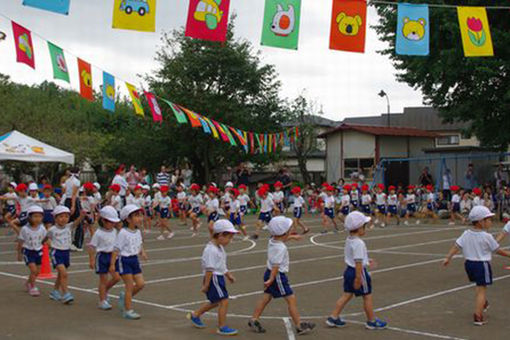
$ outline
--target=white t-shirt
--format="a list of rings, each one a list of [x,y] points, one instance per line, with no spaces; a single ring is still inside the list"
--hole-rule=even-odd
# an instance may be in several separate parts
[[[276,191],[272,193],[273,199],[273,200],[275,203],[279,203],[283,201],[284,199],[284,195],[283,191]]]
[[[149,207],[149,209],[152,205],[152,200],[151,195],[147,195],[146,197],[145,195],[144,202],[144,207]]]
[[[472,207],[484,205],[482,200],[481,197],[477,196],[475,196],[472,201]]]
[[[73,188],[75,187],[79,188],[81,186],[81,182],[80,181],[77,177],[73,176],[70,176],[64,183],[65,194],[67,198],[72,198],[73,192]]]
[[[207,201],[206,206],[208,213],[209,214],[211,214],[215,212],[218,212],[219,208],[219,202],[217,198],[213,198],[215,199],[209,199],[211,200]]]
[[[16,193],[13,192],[13,193],[8,192],[4,194],[3,197],[7,199],[6,202],[6,204],[12,206],[16,204],[17,198],[18,197]]]
[[[385,205],[386,203],[387,195],[384,193],[377,193],[376,196],[376,205]],[[396,199],[396,195],[394,195],[395,197],[395,201]]]
[[[122,207],[122,200],[120,196],[121,195],[111,195],[109,205],[113,207],[119,212],[121,211]]]
[[[229,192],[227,192],[221,197],[221,201],[227,206],[229,206],[232,200],[231,196]]]
[[[129,195],[127,199],[126,197],[126,203],[128,204],[132,204],[140,208],[143,208],[145,204],[145,200],[143,196],[135,197],[137,196]]]
[[[247,206],[250,201],[250,197],[246,194],[242,194],[238,196],[238,200],[239,200],[241,206]]]
[[[93,196],[89,196],[83,197],[82,195],[79,199],[80,206],[83,211],[88,212],[92,212],[93,209],[95,205],[95,200]]]
[[[238,199],[234,199],[231,203],[230,208],[230,212],[233,213],[239,213],[240,207],[240,203]]]
[[[392,194],[391,196],[391,193],[388,197],[388,205],[392,206],[396,206],[398,201],[398,198],[396,194]]]
[[[350,204],[350,197],[347,193],[347,195],[343,195],[341,201],[341,205],[342,207],[349,206]]]
[[[458,194],[454,194],[451,199],[451,202],[454,203],[460,203],[461,199],[459,195]]]
[[[302,196],[299,196],[295,197],[293,205],[294,208],[299,208],[303,207],[303,206],[305,202],[305,201]]]
[[[274,206],[274,202],[269,196],[264,199],[261,199],[261,213],[265,213],[270,212],[273,210]]]
[[[477,231],[470,229],[464,232],[456,241],[456,245],[461,248],[464,256],[466,260],[475,261],[491,261],[492,257],[492,253],[496,251],[500,246],[497,242],[492,235],[484,231]]]
[[[115,175],[112,181],[112,185],[114,184],[118,184],[120,187],[119,195],[121,196],[125,196],[126,194],[126,190],[128,186],[128,184],[126,180],[123,176],[119,175]]]
[[[327,196],[324,202],[324,207],[328,209],[334,208],[335,202],[335,198],[332,196]]]
[[[162,196],[160,197],[154,201],[159,207],[161,209],[170,209],[171,202],[171,198],[168,196]]]
[[[428,194],[427,195],[427,202],[431,203],[435,202],[435,197],[434,193],[430,193]]]
[[[406,197],[406,203],[409,204],[414,204],[416,202],[416,198],[415,194],[407,194]]]
[[[186,199],[187,196],[185,192],[178,192],[177,194],[177,198],[180,204],[181,203],[185,203]]]
[[[510,234],[510,222],[509,222],[504,226],[503,230],[505,233]]]
[[[322,192],[318,195],[318,199],[319,198],[324,202],[326,200],[327,196],[328,195],[324,192]]]
[[[351,267],[355,267],[357,262],[361,261],[363,266],[365,267],[369,265],[368,252],[365,243],[361,238],[349,236],[345,242],[345,248],[344,252],[345,256],[344,258],[347,265]]]
[[[52,196],[48,196],[50,197],[45,197],[41,200],[43,200],[43,202],[41,202],[41,207],[45,210],[53,210],[57,205],[56,199]]]
[[[372,198],[370,194],[366,194],[362,195],[361,199],[362,205],[368,205],[372,202]]]
[[[140,253],[142,246],[143,241],[141,233],[139,229],[131,230],[127,228],[123,228],[119,232],[114,245],[115,250],[118,250],[121,256],[125,257],[137,255]]]
[[[358,190],[352,190],[350,193],[351,200],[354,201],[358,201],[359,199],[359,195]]]
[[[72,242],[72,235],[73,223],[71,222],[62,227],[55,225],[49,228],[47,235],[51,242],[51,246],[53,249],[64,250],[69,250],[71,246]]]
[[[209,242],[204,249],[201,262],[203,274],[209,271],[216,275],[223,275],[228,272],[227,265],[227,255],[222,245],[218,245],[218,246],[211,242]]]
[[[45,228],[42,224],[37,227],[33,228],[28,225],[22,227],[19,234],[18,239],[23,242],[23,248],[30,250],[34,250],[38,251],[42,249],[42,243],[48,234]]]
[[[271,238],[268,243],[268,248],[267,252],[268,256],[267,265],[267,269],[271,270],[275,266],[279,266],[279,272],[284,273],[289,273],[289,255],[287,247],[284,242],[276,241]]]
[[[102,252],[109,253],[113,252],[117,235],[117,229],[113,228],[109,230],[102,228],[98,228],[94,234],[89,244],[89,246],[93,248],[98,252]]]
[[[96,205],[101,203],[102,199],[102,196],[100,192],[95,192],[94,194],[93,192],[93,197],[95,201],[95,203]]]
[[[203,198],[201,194],[196,194],[198,195],[191,195],[188,199],[189,202],[193,210],[195,208],[200,208],[203,203]]]

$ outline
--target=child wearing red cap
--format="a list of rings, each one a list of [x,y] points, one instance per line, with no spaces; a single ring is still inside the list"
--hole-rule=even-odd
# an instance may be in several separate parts
[[[213,234],[213,226],[215,221],[219,220],[219,208],[220,210],[219,201],[217,198],[218,189],[214,186],[210,186],[207,192],[209,199],[206,203],[205,209],[208,217],[208,224],[209,232],[212,237]]]
[[[28,195],[27,191],[28,189],[27,185],[23,183],[17,185],[16,189],[17,195],[17,202],[19,206],[19,213],[17,218],[10,221],[10,225],[17,235],[18,235],[21,227],[28,223],[28,208],[36,204],[37,200]]]
[[[342,189],[343,189],[343,194],[341,199],[340,210],[341,214],[338,215],[338,217],[342,222],[343,223],[345,219],[345,217],[349,214],[350,210],[350,197],[349,193],[351,189],[350,185],[344,185]]]
[[[161,195],[156,198],[153,202],[153,208],[158,207],[159,217],[159,225],[161,234],[157,238],[157,240],[165,240],[165,234],[167,234],[167,238],[171,239],[174,235],[169,222],[171,211],[171,199],[168,195],[169,187],[166,185],[162,185],[160,189]]]
[[[109,187],[109,190],[106,196],[106,200],[107,204],[105,205],[112,206],[119,214],[122,208],[122,200],[119,194],[120,190],[120,185],[116,184],[114,184]]]
[[[361,200],[361,211],[366,215],[371,215],[371,209],[372,197],[369,192],[369,186],[365,184],[361,188],[362,193]]]
[[[335,206],[335,199],[333,195],[334,187],[328,185],[325,189],[327,195],[322,203],[321,209],[322,211],[322,225],[324,229],[321,233],[327,233],[329,225],[332,224],[336,233],[339,230],[335,220],[335,214],[334,210]]]
[[[190,206],[190,210],[189,208],[188,214],[192,221],[192,230],[193,232],[192,237],[196,236],[200,227],[200,223],[199,216],[200,216],[203,204],[203,198],[200,192],[200,186],[194,182],[190,187],[191,194],[188,199]]]
[[[258,240],[259,236],[260,229],[270,221],[272,217],[271,213],[275,208],[273,199],[269,195],[269,190],[267,186],[262,186],[257,192],[257,194],[260,198],[260,202],[261,206],[260,208],[260,212],[256,226],[255,234],[250,237],[254,240]]]
[[[284,193],[282,190],[283,184],[279,181],[277,181],[274,185],[275,190],[272,194],[274,204],[277,209],[275,209],[275,213],[276,215],[283,214],[284,212]]]
[[[179,206],[179,213],[180,224],[186,226],[187,226],[187,212],[186,214],[187,208],[188,200],[186,192],[184,191],[184,187],[182,183],[177,184],[177,198]]]
[[[390,218],[394,216],[397,220],[397,225],[401,224],[400,223],[400,216],[398,212],[398,207],[399,203],[398,196],[396,192],[396,187],[392,185],[388,187],[389,193],[387,200],[388,206],[386,217],[386,224],[389,224],[390,220]]]
[[[233,225],[238,227],[241,231],[244,237],[243,240],[248,240],[248,236],[247,235],[245,226],[242,223],[240,208],[240,202],[238,198],[240,193],[238,189],[234,188],[233,188],[229,191],[231,192],[232,198],[230,206],[230,221]]]
[[[408,187],[407,194],[405,197],[406,211],[404,224],[409,226],[409,217],[412,216],[414,217],[417,211],[416,206],[416,201],[415,186],[413,185],[409,185]],[[416,223],[416,224],[420,224],[420,222],[417,218]]]
[[[359,197],[358,184],[356,183],[352,183],[351,188],[350,195],[351,203],[350,201],[352,208],[353,206],[353,210],[358,210],[359,204],[360,206]]]
[[[472,204],[473,208],[475,206],[484,205],[483,203],[482,194],[482,190],[479,188],[477,187],[472,190],[473,196],[472,200]]]
[[[296,232],[296,226],[299,225],[303,229],[302,234],[308,233],[311,230],[303,224],[301,220],[302,215],[304,210],[306,215],[307,207],[306,202],[304,198],[302,197],[301,192],[301,187],[294,187],[291,191],[294,196],[293,207],[294,222],[292,227]]]
[[[426,205],[423,210],[425,217],[427,217],[431,218],[435,220],[438,218],[437,214],[435,213],[437,206],[436,198],[433,191],[434,191],[434,187],[431,185],[427,185],[426,188]]]
[[[462,224],[466,223],[464,218],[461,214],[461,209],[460,205],[461,201],[461,198],[459,194],[460,187],[456,185],[452,185],[450,188],[453,193],[451,200],[449,209],[450,211],[450,220],[449,225],[455,225],[456,219],[460,220]]]
[[[379,224],[379,218],[381,222],[380,227],[383,228],[386,226],[387,220],[387,196],[385,192],[384,194],[384,185],[382,184],[378,184],[376,190],[375,201],[376,205],[376,209],[375,213],[376,217],[376,222],[375,220],[374,224]]]

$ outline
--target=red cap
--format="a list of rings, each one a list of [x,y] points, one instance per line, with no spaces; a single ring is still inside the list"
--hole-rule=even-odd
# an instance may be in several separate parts
[[[262,188],[267,189],[265,190],[270,190],[270,185],[268,184],[263,184]]]
[[[26,184],[22,183],[20,184],[18,184],[16,188],[16,191],[27,191],[28,188]]]
[[[323,184],[322,182],[322,187],[327,188],[325,187],[329,186],[329,183],[325,182]]]
[[[200,186],[198,184],[194,183],[192,185],[191,183],[190,190],[198,191],[200,190]]]
[[[335,189],[333,186],[329,185],[326,187],[326,191],[331,191],[332,193]]]
[[[363,185],[361,189],[363,190],[361,191],[368,191],[369,190],[369,186],[365,184],[366,185]]]
[[[242,184],[237,187],[240,189],[247,190],[247,186],[243,184]]]
[[[384,184],[380,183],[377,185],[379,189],[380,188],[382,190],[386,189],[385,188]]]
[[[110,190],[111,188],[111,190],[116,192],[120,192],[121,188],[120,185],[116,184],[111,185],[109,188]]]
[[[472,190],[475,195],[480,195],[482,192],[480,188],[477,187]]]
[[[95,187],[92,182],[86,182],[85,184],[84,182],[83,188],[88,191],[93,191]],[[119,190],[117,191],[120,191],[120,187],[119,185]],[[112,186],[113,188],[113,185]]]
[[[277,187],[282,188],[283,186],[282,182],[278,181],[274,183],[274,187],[277,188]]]
[[[351,186],[349,185],[344,185],[343,188],[344,190],[351,191]]]
[[[414,190],[415,188],[415,186],[413,185],[409,185],[408,188],[408,190]]]
[[[168,192],[169,190],[169,186],[167,185],[162,185],[160,189],[161,192]]]
[[[433,191],[434,188],[433,185],[429,184],[430,185],[426,185],[426,189],[430,191]]]
[[[210,186],[207,191],[212,193],[216,193],[218,192],[218,188],[214,186]]]
[[[46,184],[43,186],[43,190],[51,190],[53,189],[51,185],[50,184]]]
[[[352,188],[355,189],[359,186],[358,185],[357,183],[352,183]]]
[[[238,189],[234,188],[232,189],[231,190],[231,191],[234,197],[240,196],[239,195],[240,193]]]
[[[453,191],[459,191],[460,189],[460,187],[456,185],[454,185],[449,188]]]
[[[388,189],[389,191],[396,190],[396,187],[392,185],[390,185]]]
[[[259,197],[261,197],[265,195],[268,191],[264,186],[258,190],[257,193]]]
[[[293,194],[301,193],[301,188],[298,186],[294,187],[293,187],[291,191]]]

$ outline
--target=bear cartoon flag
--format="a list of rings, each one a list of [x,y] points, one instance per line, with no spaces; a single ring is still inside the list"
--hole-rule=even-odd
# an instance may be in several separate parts
[[[490,29],[486,10],[484,7],[457,7],[458,17],[465,57],[493,56],[494,55]]]
[[[261,44],[267,46],[277,47],[296,50],[298,46],[301,6],[301,0],[266,0],[265,7]]]
[[[59,79],[65,81],[69,83],[70,79],[66,61],[65,59],[64,52],[61,48],[55,45],[48,41],[48,46],[52,62],[54,78]]]
[[[78,58],[78,72],[80,83],[80,93],[82,97],[90,101],[94,101],[93,95],[92,82],[91,65],[88,63]]]
[[[366,17],[367,5],[365,0],[333,0],[333,5],[331,25],[330,36],[330,49],[364,53],[365,46],[366,26]]]
[[[114,112],[115,112],[115,98],[116,94],[115,83],[115,77],[107,72],[103,72],[103,85],[102,89],[103,95],[103,108],[109,111]]]
[[[137,115],[144,116],[144,111],[142,105],[140,96],[136,88],[136,87],[131,84],[126,82],[127,83],[125,83],[129,93],[132,100],[132,103],[134,107],[135,111]]]
[[[406,55],[425,56],[429,55],[429,7],[425,4],[418,4],[398,3],[398,13],[396,39],[396,53],[400,55]]]
[[[69,14],[70,0],[23,0],[23,5],[36,8],[53,12],[61,14],[68,15]]]
[[[23,63],[35,69],[35,58],[33,45],[30,31],[22,26],[17,24],[13,20],[12,24],[14,40],[16,52],[17,60],[18,63]]]
[[[230,0],[190,0],[187,22],[185,33],[187,37],[198,39],[214,41],[225,41],[226,39],[229,12]]]
[[[113,18],[112,27],[116,29],[122,29],[149,32],[155,32],[156,12],[156,0],[114,0]]]

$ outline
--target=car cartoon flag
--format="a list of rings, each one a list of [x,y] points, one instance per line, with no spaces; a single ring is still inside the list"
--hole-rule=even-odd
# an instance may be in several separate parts
[[[163,119],[162,112],[155,95],[149,92],[144,92],[144,94],[147,99],[150,108],[152,113],[153,119],[154,122],[158,122],[162,123]]]
[[[53,12],[61,14],[68,15],[70,6],[70,0],[23,0],[23,5],[36,8]]]
[[[91,65],[88,63],[78,58],[78,72],[80,83],[80,93],[82,97],[90,101],[94,101],[93,95],[92,82]]]
[[[396,53],[400,55],[404,55],[425,56],[429,55],[429,35],[430,30],[429,25],[429,8],[427,4],[420,4],[398,3],[398,13],[396,39]]]
[[[144,116],[144,112],[140,96],[137,90],[136,91],[136,87],[131,84],[126,82],[126,86],[130,95],[135,111],[137,115]]]
[[[265,7],[261,44],[265,46],[269,46],[291,49],[297,50],[298,46],[301,6],[301,0],[266,0]]]
[[[492,56],[494,55],[490,29],[486,10],[484,7],[457,7],[459,24],[460,28],[465,57],[473,57]]]
[[[59,79],[65,81],[69,83],[70,81],[69,72],[65,58],[63,50],[59,47],[55,45],[48,41],[48,45],[50,56],[52,61],[53,73],[55,79]]]
[[[330,36],[330,49],[364,53],[365,46],[366,24],[366,17],[367,5],[365,0],[333,0],[333,5],[331,25]]]
[[[12,21],[12,26],[17,59],[17,63],[23,63],[35,69],[35,58],[33,45],[30,31],[22,26]]]
[[[230,0],[190,0],[185,36],[193,38],[214,41],[225,41],[227,32],[229,10]]]
[[[113,19],[112,27],[118,29],[134,30],[148,32],[155,32],[156,12],[156,0],[114,0]]]
[[[103,97],[103,108],[109,111],[114,112],[115,112],[115,98],[116,94],[115,83],[115,77],[107,72],[103,72],[103,85],[102,89]]]

